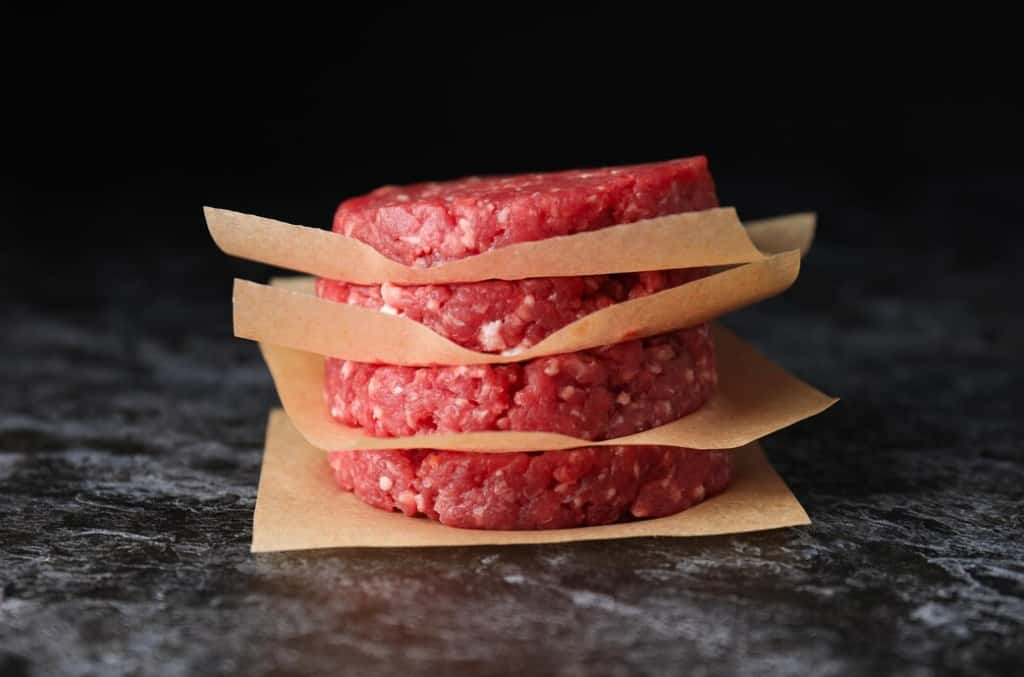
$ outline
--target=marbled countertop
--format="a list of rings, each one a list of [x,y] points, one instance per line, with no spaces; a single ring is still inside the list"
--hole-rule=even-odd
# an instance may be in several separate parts
[[[728,537],[472,549],[331,551],[253,556],[248,549],[266,414],[276,397],[254,345],[229,337],[230,275],[267,273],[205,252],[131,258],[101,253],[66,260],[59,276],[22,276],[32,268],[17,251],[6,253],[0,359],[4,386],[0,391],[0,674],[539,674],[857,674],[1008,673],[1024,664],[1024,478],[1021,277],[1015,266],[989,267],[985,251],[870,252],[825,238],[806,261],[801,279],[789,294],[732,317],[728,323],[797,374],[844,400],[826,414],[768,438],[763,446],[815,521],[810,527]]]

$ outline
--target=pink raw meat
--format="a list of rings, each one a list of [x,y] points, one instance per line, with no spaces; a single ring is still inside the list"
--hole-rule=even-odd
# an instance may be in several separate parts
[[[478,351],[514,353],[531,347],[559,329],[595,311],[617,303],[645,296],[700,278],[707,274],[706,268],[626,274],[532,279],[516,281],[493,280],[471,283],[439,285],[355,285],[324,279],[317,279],[317,293],[321,298],[356,305],[410,318],[425,325],[437,333],[462,346]]]
[[[607,524],[625,517],[652,518],[676,513],[724,490],[731,478],[733,467],[731,452],[697,451],[671,447],[636,446],[632,447],[589,447],[565,451],[497,454],[417,450],[331,451],[329,459],[339,488],[353,492],[366,503],[385,510],[399,510],[410,516],[421,514],[450,526],[481,529],[550,529]]]
[[[717,381],[713,345],[707,324],[690,329],[575,353],[563,354],[503,365],[412,367],[358,363],[332,358],[326,359],[326,398],[329,411],[336,420],[376,436],[391,437],[436,432],[458,432],[494,430],[551,431],[591,440],[615,438],[673,421],[699,408],[711,396]]]
[[[718,205],[714,184],[704,156],[662,162],[606,168],[506,176],[472,177],[449,181],[385,187],[341,203],[335,214],[333,230],[361,240],[388,257],[408,265],[429,266],[442,261],[453,260],[517,242],[540,240],[668,214],[713,208]]]

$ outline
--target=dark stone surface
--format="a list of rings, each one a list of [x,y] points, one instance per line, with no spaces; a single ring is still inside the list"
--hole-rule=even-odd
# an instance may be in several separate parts
[[[470,549],[350,551],[254,556],[247,553],[265,417],[276,398],[254,345],[229,338],[229,279],[233,273],[266,274],[207,252],[81,252],[66,255],[55,274],[39,275],[33,252],[6,252],[0,357],[0,675],[108,674],[595,674],[1009,674],[1024,663],[1024,485],[1021,281],[1010,247],[945,231],[957,244],[913,250],[896,220],[863,208],[824,212],[822,237],[791,293],[731,318],[730,324],[782,364],[844,400],[827,414],[768,438],[764,447],[814,519],[811,527],[715,538]]]

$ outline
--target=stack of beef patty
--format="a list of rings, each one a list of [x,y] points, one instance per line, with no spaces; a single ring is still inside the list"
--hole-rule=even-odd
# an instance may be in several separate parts
[[[332,358],[326,361],[325,394],[332,418],[380,437],[493,430],[556,432],[594,441],[616,438],[668,423],[699,409],[713,394],[717,379],[710,329],[706,324],[647,338],[577,352],[497,365],[411,367],[361,363]],[[629,517],[655,517],[676,513],[724,489],[732,476],[731,453],[662,446],[613,446],[524,453],[483,453],[413,449],[335,451],[329,457],[338,485],[378,508],[428,516],[450,526],[496,529],[543,529],[605,524]],[[339,205],[333,230],[365,242],[392,259],[408,265],[427,266],[466,257],[518,242],[533,241],[683,212],[710,209],[718,205],[705,157],[595,170],[469,179],[383,188]],[[466,348],[512,356],[576,320],[601,308],[683,284],[706,274],[702,268],[620,274],[432,285],[355,285],[321,278],[316,284],[319,297],[408,317]]]

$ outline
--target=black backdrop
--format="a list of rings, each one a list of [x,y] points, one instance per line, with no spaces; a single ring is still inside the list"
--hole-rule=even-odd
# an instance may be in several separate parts
[[[986,266],[1007,260],[1018,243],[1024,168],[1012,44],[998,36],[998,16],[972,28],[963,16],[942,30],[923,24],[895,27],[891,18],[804,15],[807,26],[782,29],[736,8],[732,16],[704,17],[688,6],[614,2],[557,7],[525,4],[472,9],[382,4],[343,8],[330,18],[244,5],[25,5],[8,13],[4,205],[10,272],[41,263],[46,250],[50,277],[74,276],[80,293],[91,271],[189,251],[213,253],[200,217],[203,203],[311,225],[327,225],[337,201],[381,184],[457,176],[649,161],[700,153],[709,155],[722,200],[750,218],[805,208],[822,212],[822,239],[864,248],[866,260],[877,246],[909,248],[922,236],[927,248],[947,250],[953,266]]]

